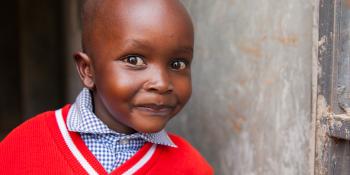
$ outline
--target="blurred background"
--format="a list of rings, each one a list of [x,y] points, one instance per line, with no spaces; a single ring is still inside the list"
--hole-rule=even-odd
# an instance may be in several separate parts
[[[0,45],[2,56],[2,62],[0,68],[1,73],[4,79],[1,83],[0,90],[2,97],[0,100],[0,129],[2,137],[20,123],[25,120],[42,111],[57,108],[68,102],[71,103],[80,89],[80,83],[74,70],[74,66],[72,56],[72,52],[80,49],[80,30],[79,15],[78,10],[80,1],[60,1],[48,0],[44,1],[38,0],[31,1],[19,0],[5,2],[1,7],[0,11],[2,24],[0,30],[1,36]]]
[[[168,130],[179,134],[188,139],[206,158],[213,166],[217,174],[261,175],[340,174],[349,174],[350,148],[348,140],[329,137],[327,119],[328,115],[323,112],[343,113],[333,100],[336,83],[333,75],[346,75],[341,73],[334,74],[341,63],[335,53],[344,53],[349,50],[349,6],[345,0],[295,0],[291,1],[271,0],[260,1],[256,0],[182,0],[193,19],[196,32],[195,58],[193,66],[193,95],[188,105],[168,126]],[[0,88],[0,139],[20,123],[41,112],[58,108],[67,103],[73,103],[81,88],[74,65],[72,54],[80,49],[80,32],[79,9],[81,2],[77,0],[30,0],[2,1],[1,11],[0,44],[1,56],[0,73],[3,78]],[[344,82],[350,82],[350,77],[345,77]],[[335,45],[342,49],[336,52]],[[348,71],[349,66],[342,71]]]

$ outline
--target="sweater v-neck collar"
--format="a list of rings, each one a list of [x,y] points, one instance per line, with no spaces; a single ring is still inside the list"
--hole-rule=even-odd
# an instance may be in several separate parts
[[[79,134],[75,132],[68,131],[66,123],[67,115],[70,106],[66,106],[63,108],[55,111],[55,118],[48,118],[49,122],[49,127],[55,140],[63,155],[65,157],[75,173],[84,171],[90,174],[108,174],[103,167],[87,147],[84,142],[81,138]],[[123,164],[115,169],[109,174],[124,174],[122,175],[134,174],[142,171],[143,172],[151,166],[156,161],[161,149],[157,149],[157,145],[147,142],[138,152]]]

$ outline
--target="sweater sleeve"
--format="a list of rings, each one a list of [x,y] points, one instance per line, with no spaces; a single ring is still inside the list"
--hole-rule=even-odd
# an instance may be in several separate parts
[[[170,165],[171,164],[169,168],[174,172],[178,171],[179,172],[173,174],[181,174],[204,175],[210,175],[214,174],[213,169],[211,166],[194,147],[187,141],[179,136],[178,136],[174,134],[169,134],[170,137],[178,147],[176,148],[170,148],[168,147],[164,148],[164,152],[166,156],[167,161],[165,162],[170,162]]]

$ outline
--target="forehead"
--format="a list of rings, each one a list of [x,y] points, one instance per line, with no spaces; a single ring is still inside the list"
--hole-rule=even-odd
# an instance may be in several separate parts
[[[88,18],[83,19],[84,23],[83,38],[85,38],[85,42],[91,42],[89,43],[82,43],[86,45],[94,43],[94,47],[99,47],[96,45],[100,42],[116,41],[114,39],[137,40],[139,39],[144,40],[146,34],[161,38],[164,37],[176,37],[180,40],[188,40],[193,42],[193,28],[191,20],[187,12],[180,2],[175,0],[129,0],[125,1],[115,0],[107,0],[103,1],[99,1],[100,3],[91,4],[87,7],[85,7],[85,11],[90,10],[85,14]]]

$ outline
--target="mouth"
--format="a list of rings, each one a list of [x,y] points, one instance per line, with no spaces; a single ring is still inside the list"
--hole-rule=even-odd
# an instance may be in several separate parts
[[[142,112],[146,113],[150,115],[159,116],[167,116],[171,114],[175,108],[177,106],[173,105],[166,105],[148,104],[138,104],[140,105],[135,105],[134,108]]]

